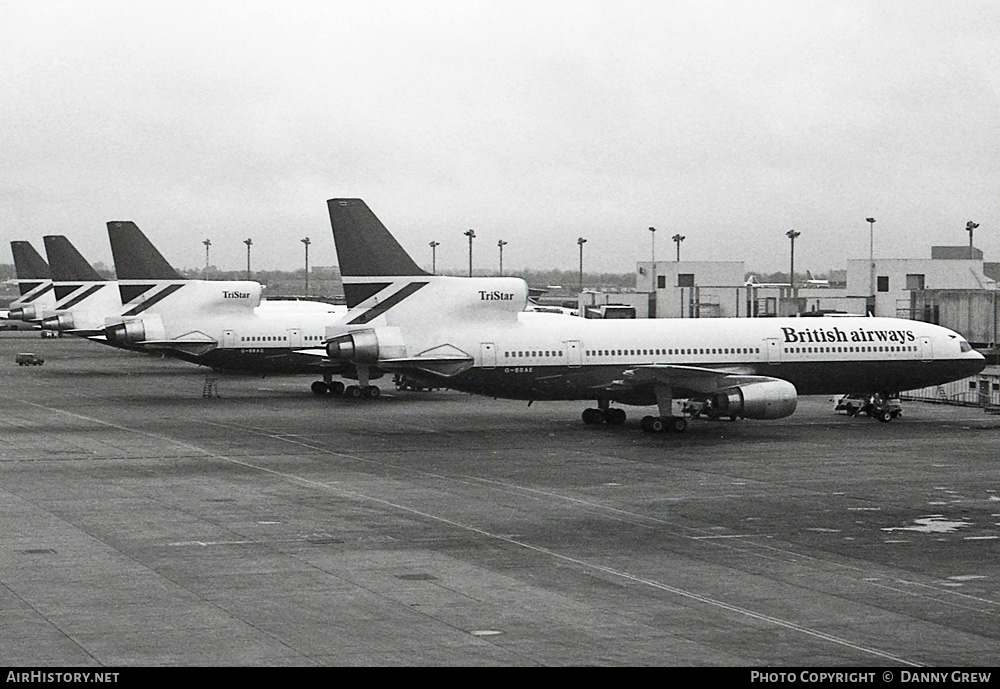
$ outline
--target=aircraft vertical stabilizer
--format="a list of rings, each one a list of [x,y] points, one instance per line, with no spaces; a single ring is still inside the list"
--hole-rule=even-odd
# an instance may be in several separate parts
[[[44,236],[44,241],[46,253],[48,257],[53,282],[80,281],[100,282],[105,280],[79,252],[64,235],[57,236]]]
[[[16,275],[19,280],[46,280],[51,279],[50,267],[46,262],[28,241],[11,241],[11,247],[14,260]],[[19,293],[24,294],[28,291],[28,286],[22,285]]]
[[[180,280],[184,279],[153,245],[135,223],[130,221],[110,221],[107,225],[118,280]]]
[[[421,276],[429,274],[420,268],[361,199],[330,199],[328,204],[341,273],[345,276]]]
[[[50,268],[46,262],[28,241],[11,241],[11,247],[15,265],[19,295],[10,305],[10,309],[6,315],[8,319],[36,322],[45,316],[54,303]]]

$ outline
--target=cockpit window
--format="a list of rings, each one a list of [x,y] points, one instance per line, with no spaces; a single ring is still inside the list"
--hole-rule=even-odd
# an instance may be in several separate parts
[[[962,353],[973,351],[971,346],[966,340],[962,339],[960,341],[960,349]]]

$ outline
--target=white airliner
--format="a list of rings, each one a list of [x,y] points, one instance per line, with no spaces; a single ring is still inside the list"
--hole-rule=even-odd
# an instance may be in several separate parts
[[[64,235],[50,235],[43,238],[52,277],[53,290],[56,300],[51,314],[42,319],[41,324],[43,328],[81,336],[102,335],[107,319],[121,314],[121,302],[116,282],[106,280],[86,260]]]
[[[345,315],[346,307],[306,300],[270,302],[261,298],[261,284],[250,281],[207,281],[186,279],[174,270],[133,222],[107,224],[119,280],[106,282],[63,236],[44,237],[54,279],[55,304],[42,321],[43,326],[134,351],[156,352],[219,370],[259,373],[313,373],[324,377],[311,386],[317,394],[343,391],[344,384],[331,378],[345,369],[343,362],[329,362],[322,347],[326,327]]]
[[[352,372],[352,365],[327,360],[323,347],[326,328],[339,322],[346,313],[346,307],[316,302],[263,301],[261,284],[251,281],[185,280],[167,261],[132,221],[112,221],[107,224],[118,280],[121,304],[120,315],[104,327],[104,335],[110,344],[162,352],[178,358],[219,370],[262,373],[314,373],[323,377],[312,384],[313,393],[343,392],[343,383],[332,380],[333,376]]]
[[[944,383],[975,374],[984,367],[984,359],[959,334],[933,324],[899,319],[859,317],[828,319],[767,318],[599,320],[524,311],[529,290],[521,279],[431,276],[419,268],[361,199],[331,199],[328,204],[349,310],[340,329],[331,328],[328,357],[356,365],[362,385],[369,366],[467,392],[501,398],[536,400],[596,400],[597,406],[582,412],[585,423],[623,424],[626,412],[610,404],[658,405],[658,414],[644,417],[640,427],[649,432],[686,430],[687,418],[674,406],[674,400],[689,400],[703,415],[772,420],[793,414],[799,395],[848,393],[875,394],[888,401],[900,391]]]
[[[11,241],[11,248],[15,266],[19,296],[11,303],[6,317],[11,320],[18,320],[37,323],[52,311],[55,302],[49,266],[29,242],[23,241]]]

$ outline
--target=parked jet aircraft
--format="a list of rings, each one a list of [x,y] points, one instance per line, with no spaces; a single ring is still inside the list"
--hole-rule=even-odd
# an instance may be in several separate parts
[[[120,310],[103,326],[104,339],[113,345],[159,352],[218,370],[265,373],[315,373],[323,376],[323,380],[314,382],[311,389],[318,394],[343,391],[344,384],[331,378],[352,368],[340,361],[332,362],[327,359],[323,347],[326,328],[338,322],[346,312],[346,307],[316,302],[268,302],[262,299],[261,284],[250,281],[211,281],[186,279],[176,271],[134,223],[127,221],[108,222],[108,230],[118,279],[117,286],[120,296]]]
[[[52,282],[56,300],[52,313],[41,321],[43,328],[83,336],[101,335],[107,319],[117,317],[121,312],[121,302],[116,282],[104,279],[77,250],[64,235],[50,236],[43,237],[52,277]]]
[[[11,303],[7,317],[12,320],[20,320],[28,322],[38,322],[51,311],[55,303],[49,266],[28,241],[12,241],[11,245],[20,296]]]
[[[944,383],[974,374],[984,368],[984,359],[959,334],[932,324],[899,319],[844,316],[824,322],[787,318],[666,319],[606,320],[524,312],[528,291],[524,281],[514,278],[464,278],[429,275],[419,268],[361,199],[337,199],[327,201],[349,308],[340,333],[326,344],[329,358],[357,365],[362,384],[366,367],[373,366],[467,392],[505,398],[535,400],[595,399],[598,405],[583,412],[584,423],[623,424],[626,412],[610,404],[658,405],[658,415],[644,417],[640,427],[649,432],[686,430],[687,418],[675,410],[674,399],[694,401],[702,415],[774,420],[794,413],[799,394],[876,393],[888,401],[899,391]]]

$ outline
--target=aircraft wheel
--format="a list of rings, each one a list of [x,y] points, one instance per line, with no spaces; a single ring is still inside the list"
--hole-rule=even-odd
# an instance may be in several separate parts
[[[674,432],[679,433],[683,432],[687,430],[688,424],[687,419],[683,417],[672,417],[669,421],[669,426],[670,430]]]
[[[585,424],[590,425],[594,425],[602,423],[604,419],[604,414],[600,409],[594,408],[588,408],[583,411],[582,418]]]
[[[379,387],[373,385],[365,388],[364,391],[365,396],[371,399],[375,399],[379,397],[381,392]]]
[[[329,391],[329,387],[325,382],[321,381],[314,381],[311,386],[311,390],[314,394],[319,395],[326,395]]]
[[[345,385],[339,381],[335,381],[329,384],[329,390],[332,394],[337,395],[343,395],[345,391]]]
[[[618,408],[614,408],[609,410],[604,414],[606,423],[610,425],[620,425],[625,423],[627,416],[624,410]]]
[[[346,397],[353,399],[359,399],[363,397],[364,393],[363,389],[359,386],[351,385],[346,388],[344,393]]]

